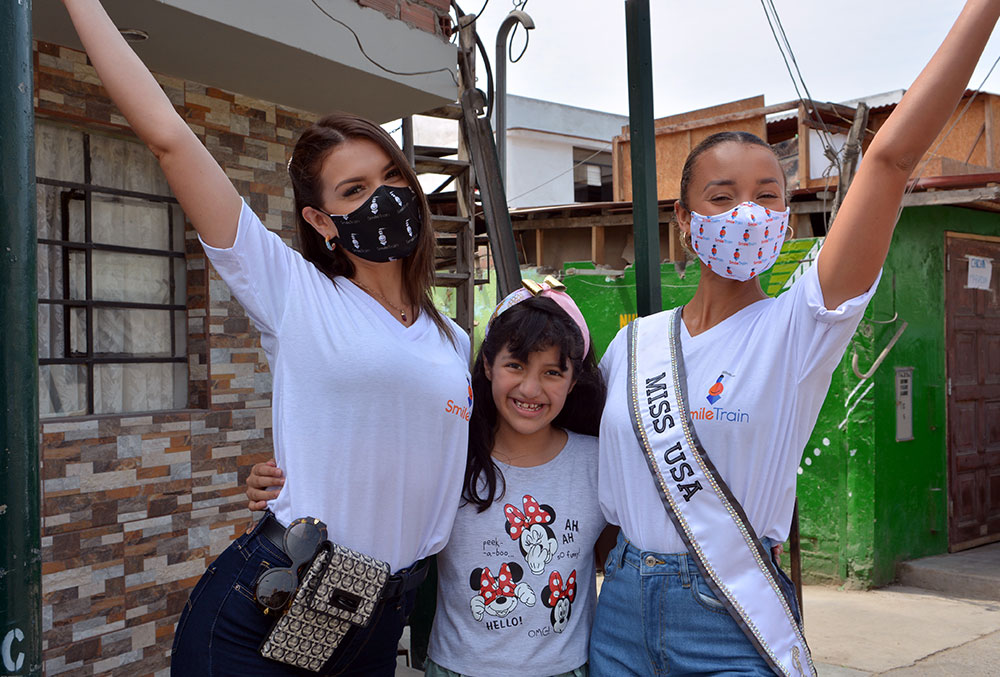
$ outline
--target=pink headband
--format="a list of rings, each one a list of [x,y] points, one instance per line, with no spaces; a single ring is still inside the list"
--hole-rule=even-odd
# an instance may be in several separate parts
[[[534,296],[543,296],[552,300],[560,306],[578,326],[584,342],[584,357],[590,350],[590,336],[588,327],[582,314],[573,300],[565,291],[565,286],[553,277],[549,276],[541,284],[531,280],[522,280],[523,287],[512,292],[499,303],[490,318],[486,330],[488,335],[489,328],[497,317],[514,306]]]

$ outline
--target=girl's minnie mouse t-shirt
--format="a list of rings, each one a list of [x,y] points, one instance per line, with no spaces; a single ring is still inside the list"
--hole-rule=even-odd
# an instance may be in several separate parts
[[[567,444],[554,459],[538,467],[518,467],[497,463],[503,476],[503,495],[481,514],[469,503],[459,509],[449,542],[438,556],[439,578],[436,613],[430,638],[429,657],[441,667],[472,677],[547,676],[574,670],[587,662],[588,642],[596,602],[594,545],[606,523],[597,499],[598,439],[569,432]]]

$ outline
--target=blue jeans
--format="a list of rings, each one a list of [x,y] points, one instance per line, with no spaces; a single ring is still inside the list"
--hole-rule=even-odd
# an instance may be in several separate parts
[[[175,677],[210,676],[254,677],[258,676],[351,675],[393,676],[395,671],[397,645],[415,598],[415,590],[403,596],[381,602],[374,611],[371,622],[366,628],[352,628],[318,674],[267,659],[260,655],[259,648],[274,622],[274,617],[265,616],[254,599],[254,584],[262,571],[275,566],[290,566],[290,559],[259,533],[262,519],[252,531],[239,537],[212,563],[193,589],[176,627],[171,660],[171,675]]]
[[[589,666],[593,677],[617,677],[625,675],[735,675],[773,676],[773,672],[704,580],[693,559],[687,554],[665,554],[640,551],[620,534],[617,544],[608,557],[590,642]],[[790,580],[781,572],[781,583],[795,603],[794,589]],[[768,552],[773,544],[763,539]],[[796,604],[794,609],[797,619],[800,615]]]

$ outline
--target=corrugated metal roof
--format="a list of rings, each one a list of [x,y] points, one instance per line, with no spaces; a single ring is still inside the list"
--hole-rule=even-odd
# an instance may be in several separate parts
[[[875,94],[840,102],[838,105],[854,108],[861,102],[868,104],[870,112],[893,107],[899,103],[906,91],[904,88],[891,91]],[[786,112],[782,112],[766,116],[767,124],[777,123],[797,117],[797,110],[792,109]],[[977,95],[977,90],[967,89],[963,96]],[[978,93],[990,93],[980,89]]]

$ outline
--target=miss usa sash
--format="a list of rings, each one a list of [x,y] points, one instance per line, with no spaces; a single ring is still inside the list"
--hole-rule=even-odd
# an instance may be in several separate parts
[[[678,307],[667,316],[667,341],[664,347],[662,318],[635,319],[628,329],[630,409],[633,427],[657,485],[664,506],[710,587],[776,674],[788,677],[812,677],[816,674],[807,644],[788,600],[778,582],[778,574],[742,508],[713,465],[692,427],[686,394],[686,379],[680,342],[681,311]]]

